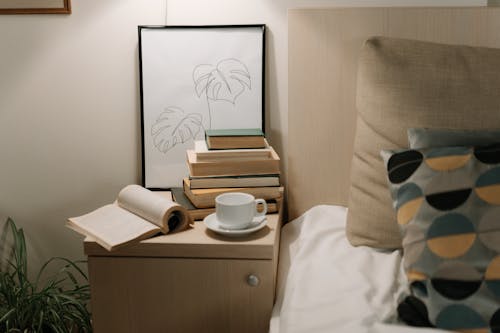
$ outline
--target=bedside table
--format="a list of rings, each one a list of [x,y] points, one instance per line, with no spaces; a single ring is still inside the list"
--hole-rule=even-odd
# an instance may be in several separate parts
[[[280,214],[267,214],[267,227],[243,238],[226,238],[207,230],[203,222],[195,222],[193,228],[178,233],[159,236],[112,252],[107,251],[93,241],[86,240],[83,247],[87,256],[91,291],[91,308],[95,333],[162,332],[186,333],[191,332],[246,332],[250,333],[267,332],[274,300],[281,222],[281,207]]]

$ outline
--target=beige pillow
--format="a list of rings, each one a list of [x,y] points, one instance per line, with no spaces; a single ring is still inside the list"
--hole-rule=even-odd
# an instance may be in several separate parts
[[[407,128],[415,127],[471,129],[500,127],[500,49],[447,45],[426,42],[380,37],[375,37],[365,41],[359,61],[357,100],[358,115],[351,174],[351,185],[347,226],[347,237],[353,245],[365,245],[380,248],[401,248],[401,240],[387,184],[386,175],[380,153],[381,149],[392,149],[408,147]]]

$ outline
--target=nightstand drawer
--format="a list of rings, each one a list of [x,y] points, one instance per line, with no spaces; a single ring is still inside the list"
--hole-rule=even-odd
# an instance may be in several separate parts
[[[112,332],[247,332],[252,333],[267,332],[273,303],[274,267],[272,260],[235,259],[119,257],[105,257],[89,256],[88,260],[92,295],[93,324],[95,333]]]

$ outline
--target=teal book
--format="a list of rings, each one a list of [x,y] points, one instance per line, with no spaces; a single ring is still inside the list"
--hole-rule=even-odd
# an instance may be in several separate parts
[[[188,210],[193,210],[197,208],[190,202],[190,201],[184,193],[184,189],[181,187],[174,187],[170,189],[174,201]]]
[[[260,136],[264,136],[264,134],[262,130],[258,128],[250,128],[246,129],[209,129],[205,130],[205,135],[208,136]]]
[[[256,128],[250,129],[211,129],[205,131],[205,137],[208,149],[212,150],[217,149],[240,149],[263,148],[267,147],[264,135],[261,129]]]

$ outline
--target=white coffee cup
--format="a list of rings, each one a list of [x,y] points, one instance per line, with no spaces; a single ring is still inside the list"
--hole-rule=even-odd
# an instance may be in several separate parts
[[[236,192],[231,192],[218,195],[215,200],[217,220],[220,226],[226,229],[245,229],[250,225],[255,217],[264,216],[267,212],[267,202],[263,199],[255,199],[251,194]],[[263,204],[263,209],[261,212],[257,212],[257,204]]]

